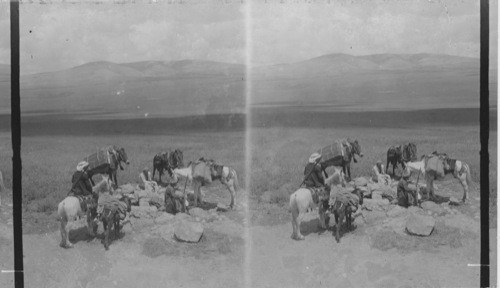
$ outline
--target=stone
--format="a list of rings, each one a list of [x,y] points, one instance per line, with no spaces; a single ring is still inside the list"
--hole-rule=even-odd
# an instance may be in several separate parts
[[[129,194],[134,193],[135,189],[136,188],[129,183],[123,185],[121,185],[114,191],[117,192],[121,194]]]
[[[406,229],[408,233],[412,235],[423,236],[429,236],[432,232],[434,229],[436,221],[435,220],[432,216],[427,216],[416,214],[411,214],[408,218],[406,222]]]
[[[164,206],[164,199],[159,195],[154,195],[154,197],[151,197],[149,200],[149,205],[154,206],[158,208]]]
[[[389,202],[387,199],[365,199],[364,198],[362,208],[363,206],[366,210],[373,211],[384,211],[388,208]]]
[[[219,203],[217,205],[217,211],[223,212],[227,212],[229,208],[229,207],[223,204]]]
[[[155,223],[161,225],[161,224],[170,223],[174,221],[175,217],[174,215],[167,213],[162,213],[159,217],[155,218]]]
[[[139,205],[139,200],[138,196],[134,193],[130,195],[133,195],[133,198],[131,198],[131,205]]]
[[[149,201],[149,199],[147,198],[139,198],[139,206],[144,207],[148,207],[150,206]]]
[[[371,198],[375,200],[380,200],[384,199],[382,197],[382,192],[378,190],[372,190],[371,194]]]
[[[388,217],[394,218],[402,216],[406,216],[408,214],[408,210],[405,208],[398,205],[390,205],[393,207],[389,209],[387,213],[386,213]]]
[[[174,235],[177,240],[182,242],[195,243],[199,242],[203,234],[204,230],[202,224],[195,222],[183,220],[179,222],[175,225],[174,231]]]
[[[359,187],[363,186],[367,186],[368,182],[368,180],[366,178],[362,177],[358,177],[354,179],[354,186]]]
[[[453,197],[450,197],[449,201],[449,205],[458,206],[461,204],[461,200],[460,202],[457,198]]]
[[[427,211],[431,211],[431,213],[435,213],[440,216],[446,214],[446,210],[441,206],[431,201],[426,201],[420,204],[421,208]]]
[[[148,198],[149,193],[147,192],[149,191],[143,190],[136,190],[135,193],[138,197],[139,199],[144,198]]]

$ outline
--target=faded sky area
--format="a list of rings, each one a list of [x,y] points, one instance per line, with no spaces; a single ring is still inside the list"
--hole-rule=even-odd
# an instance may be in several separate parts
[[[119,5],[103,0],[101,4],[69,0],[64,3],[57,1],[42,5],[38,1],[20,4],[21,74],[27,74],[65,69],[93,61],[110,61],[118,63],[153,60],[168,61],[172,60],[195,59],[245,64],[248,51],[253,65],[297,62],[330,53],[345,53],[355,55],[387,53],[434,53],[474,57],[479,57],[479,0],[331,0],[260,0],[248,1],[196,0],[168,1],[138,0]],[[491,49],[497,52],[497,2],[492,0],[491,5]],[[0,6],[0,33],[8,36],[9,18],[8,3],[2,2]],[[10,63],[10,37],[0,37],[0,63]],[[251,43],[246,47],[246,33],[250,33]]]
[[[166,61],[188,59],[197,59],[236,63],[245,63],[245,27],[244,16],[241,10],[241,5],[226,5],[215,2],[204,4],[176,4],[139,2],[119,5],[106,2],[99,5],[81,2],[74,4],[54,3],[49,5],[31,4],[22,4],[20,10],[21,73],[24,74],[65,69],[93,61],[110,61],[118,63],[154,60]]]

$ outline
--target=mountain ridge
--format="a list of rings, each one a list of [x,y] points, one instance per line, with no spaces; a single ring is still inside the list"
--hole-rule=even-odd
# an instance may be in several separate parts
[[[391,109],[419,109],[457,107],[479,107],[479,58],[426,53],[414,54],[377,54],[356,56],[340,53],[332,53],[297,62],[255,66],[247,76],[245,64],[240,64],[188,59],[173,61],[141,61],[122,63],[103,61],[91,62],[60,71],[21,75],[22,112],[48,110],[69,112],[76,111],[117,111],[127,117],[170,116],[245,113],[246,79],[250,76],[252,80],[252,105],[265,105],[269,103],[288,105],[292,103],[302,105],[327,103],[324,108],[333,111],[340,109],[370,110]],[[0,99],[0,112],[11,107],[8,99]],[[5,76],[0,65],[0,83],[4,83],[0,91],[6,91]],[[497,97],[492,97],[492,105],[496,105]]]

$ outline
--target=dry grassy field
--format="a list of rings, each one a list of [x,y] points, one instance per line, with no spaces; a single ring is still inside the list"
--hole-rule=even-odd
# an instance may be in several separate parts
[[[139,173],[146,166],[152,170],[152,162],[155,154],[170,148],[175,149],[181,149],[184,153],[184,164],[202,157],[211,158],[221,163],[235,167],[240,175],[240,184],[243,188],[245,184],[244,173],[244,161],[245,145],[244,132],[189,132],[185,133],[166,133],[159,135],[122,134],[85,136],[81,135],[60,135],[42,136],[38,135],[22,137],[22,157],[23,171],[22,175],[24,219],[25,231],[33,231],[28,227],[35,225],[34,221],[39,222],[38,226],[46,226],[33,230],[41,232],[47,229],[52,230],[58,226],[53,216],[58,204],[67,194],[71,186],[71,176],[74,172],[77,163],[86,156],[107,145],[119,145],[124,147],[128,155],[130,162],[129,166],[124,165],[125,171],[119,171],[117,176],[119,184],[130,183],[140,183]],[[0,164],[0,170],[4,171],[6,186],[11,189],[12,174],[10,169],[12,153],[9,133],[1,133],[0,138],[1,155]],[[117,129],[132,131],[135,127],[122,127]],[[229,193],[221,191],[226,194],[229,205]]]
[[[23,183],[23,241],[26,253],[25,261],[27,282],[49,287],[110,287],[111,283],[125,287],[145,286],[157,287],[159,283],[168,283],[176,287],[243,287],[243,278],[258,287],[266,285],[277,287],[319,287],[322,280],[330,286],[365,287],[377,282],[373,287],[397,287],[402,274],[419,281],[407,287],[455,287],[460,283],[471,286],[478,281],[478,273],[463,263],[479,263],[479,192],[477,188],[471,190],[471,204],[452,208],[453,213],[437,217],[436,231],[430,238],[402,235],[391,230],[399,218],[392,219],[379,211],[367,212],[367,221],[357,218],[354,231],[343,234],[341,243],[336,243],[330,232],[318,230],[317,212],[309,212],[302,226],[306,240],[297,242],[290,239],[290,218],[287,206],[289,196],[302,181],[304,167],[310,154],[337,139],[348,137],[359,140],[365,156],[351,167],[353,177],[369,175],[370,167],[379,159],[385,161],[387,148],[393,144],[416,142],[419,155],[436,151],[445,152],[470,164],[474,182],[479,180],[479,128],[473,123],[439,123],[435,125],[411,120],[412,126],[400,121],[393,128],[375,121],[353,125],[337,125],[324,122],[316,127],[274,124],[269,127],[254,127],[247,140],[244,129],[170,129],[167,121],[128,121],[126,126],[121,121],[85,122],[86,130],[77,122],[55,121],[48,125],[40,122],[35,130],[25,124],[22,137]],[[113,242],[109,252],[105,254],[99,239],[75,238],[77,249],[64,250],[57,245],[60,238],[55,210],[57,203],[64,198],[69,189],[71,176],[78,161],[98,148],[110,144],[125,146],[131,164],[117,174],[119,183],[139,182],[138,172],[145,166],[151,167],[153,155],[170,147],[184,150],[185,163],[204,156],[235,167],[239,174],[241,190],[237,193],[235,210],[219,213],[219,221],[204,224],[206,229],[202,241],[194,246],[159,237],[163,231],[173,231],[173,222],[156,226],[154,219],[135,219],[122,238]],[[490,242],[494,243],[496,232],[497,131],[491,130],[490,145]],[[4,173],[7,188],[11,188],[12,175],[10,165],[12,155],[10,133],[0,132],[0,168]],[[218,182],[207,190],[206,202],[229,204],[229,194]],[[462,191],[457,180],[449,178],[438,186],[437,195],[461,197]],[[245,151],[248,144],[251,151],[250,179],[245,179]],[[10,245],[1,251],[3,259],[11,259]],[[2,210],[2,221],[8,223],[8,210]],[[2,224],[0,232],[8,232],[8,224]],[[198,271],[199,277],[192,277],[190,268]],[[263,201],[265,193],[270,201]],[[383,218],[372,218],[381,213]],[[86,231],[83,226],[75,231]]]
[[[138,172],[145,166],[151,167],[154,154],[169,148],[178,148],[184,151],[185,162],[203,157],[213,158],[222,163],[235,167],[240,174],[240,186],[245,187],[245,133],[243,129],[223,130],[191,129],[182,131],[177,127],[170,129],[167,121],[153,120],[149,121],[127,122],[101,120],[89,126],[88,122],[47,122],[51,125],[28,123],[23,127],[22,148],[23,174],[23,204],[26,218],[32,213],[51,214],[70,188],[70,179],[76,165],[80,160],[100,147],[112,144],[124,146],[132,163],[122,171],[118,172],[119,183],[139,182]],[[387,148],[394,144],[402,144],[410,141],[416,143],[419,155],[434,151],[445,152],[451,156],[469,163],[472,171],[472,177],[475,182],[479,182],[479,126],[469,123],[431,125],[428,120],[418,125],[418,119],[403,119],[393,123],[397,128],[388,128],[386,123],[390,115],[384,115],[385,120],[373,121],[364,120],[356,126],[338,125],[322,122],[321,128],[303,127],[295,123],[282,125],[275,123],[269,128],[253,128],[250,135],[251,157],[250,185],[247,194],[257,199],[267,191],[273,203],[282,205],[287,203],[288,197],[298,186],[302,180],[303,169],[311,153],[337,139],[349,137],[359,141],[365,156],[351,166],[353,177],[368,175],[373,164],[379,159],[385,162]],[[497,132],[492,130],[490,134],[490,206],[491,224],[496,226],[496,190]],[[5,132],[0,135],[0,170],[4,171],[6,186],[10,188],[12,177],[10,162],[12,155],[10,134]],[[99,133],[100,126],[106,128],[105,133]],[[476,188],[471,195],[480,195]],[[79,125],[86,128],[79,133]],[[457,198],[461,198],[461,191],[457,191]],[[403,126],[411,121],[412,125]],[[259,119],[262,123],[265,117]]]

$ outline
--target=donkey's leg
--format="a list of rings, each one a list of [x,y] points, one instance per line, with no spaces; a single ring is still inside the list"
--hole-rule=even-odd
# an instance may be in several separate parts
[[[462,175],[456,178],[458,178],[459,179],[464,190],[463,199],[462,197],[462,202],[466,203],[468,201],[469,195],[468,197],[469,188],[467,183],[466,174],[467,173],[462,173]]]
[[[115,235],[115,239],[118,239],[120,236],[120,217],[117,212],[114,216],[114,223]]]
[[[198,182],[200,181],[194,180],[193,179],[194,201],[194,206],[197,207],[198,205],[198,201],[201,195],[200,190],[201,183]]]
[[[112,221],[109,216],[105,216],[104,220],[103,218],[103,223],[105,235],[104,244],[105,250],[108,250],[109,248],[109,233],[112,225]]]
[[[296,224],[297,234],[297,240],[303,240],[306,238],[301,234],[300,227],[301,223],[303,218],[305,214],[305,210],[304,212],[300,211],[298,211],[298,214],[296,220]]]
[[[67,219],[61,219],[60,222],[60,228],[61,238],[60,247],[66,248],[67,247],[67,243],[69,243],[68,236],[67,237],[68,232],[66,231],[66,227],[68,222]]]
[[[428,172],[426,175],[426,183],[427,197],[428,199],[432,197],[434,197],[434,189],[433,185],[434,185],[432,177]]]
[[[291,214],[292,220],[292,234],[291,238],[293,239],[297,239],[298,235],[297,231],[297,227],[296,225],[297,223],[298,211],[296,211],[292,208]]]
[[[334,212],[335,224],[335,238],[337,243],[339,243],[340,235],[339,237],[340,224],[342,220],[342,219],[337,211]]]
[[[227,184],[226,182],[226,186],[230,193],[231,199],[230,208],[233,209],[234,205],[235,190],[234,187],[234,180],[230,180]]]
[[[327,229],[326,224],[325,215],[325,211],[324,206],[321,200],[319,203],[318,210],[320,226],[323,229]]]
[[[114,183],[116,187],[118,187],[117,178],[117,172],[115,169],[113,172],[112,170],[112,174],[113,178],[111,179],[114,179]]]
[[[91,209],[88,209],[86,217],[87,219],[87,225],[88,233],[90,237],[95,237],[94,230],[94,223],[92,217]]]

